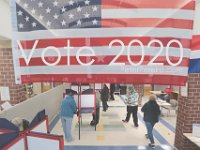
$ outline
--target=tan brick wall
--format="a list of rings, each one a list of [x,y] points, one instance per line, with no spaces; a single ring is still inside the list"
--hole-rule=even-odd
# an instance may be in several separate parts
[[[5,86],[9,87],[10,95],[10,99],[12,104],[16,104],[20,102],[25,100],[26,98],[26,93],[24,89],[24,85],[19,85],[15,84],[14,70],[12,58],[12,50],[9,45],[10,45],[10,42],[3,42],[6,44],[2,45],[2,40],[0,43],[0,86]],[[0,101],[2,104],[1,100],[0,98]]]
[[[188,139],[183,136],[183,133],[191,133],[192,131],[192,124],[195,123],[199,123],[200,125],[200,74],[190,74],[188,78],[188,97],[184,97],[180,96],[178,98],[178,108],[177,123],[176,128],[175,143],[175,147],[179,150],[199,150],[200,148],[199,148],[188,140]]]

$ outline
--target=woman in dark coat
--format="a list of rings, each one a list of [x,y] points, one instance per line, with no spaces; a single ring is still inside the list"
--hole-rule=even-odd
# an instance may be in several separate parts
[[[104,84],[104,86],[101,92],[101,99],[103,107],[103,111],[106,111],[108,109],[108,105],[107,102],[109,98],[109,90],[106,84]]]
[[[153,138],[153,133],[152,133],[154,125],[159,121],[159,117],[160,113],[161,113],[160,108],[156,101],[156,97],[153,95],[152,94],[149,98],[149,101],[147,103],[146,102],[142,108],[142,112],[144,112],[144,119],[143,117],[146,126],[147,132],[148,134],[146,135],[149,139],[151,143],[150,142],[149,146],[154,148],[155,147],[154,136]]]

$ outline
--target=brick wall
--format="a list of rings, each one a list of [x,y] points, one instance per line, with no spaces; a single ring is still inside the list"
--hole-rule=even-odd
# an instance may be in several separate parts
[[[12,57],[12,52],[11,48],[3,48],[1,45],[0,47],[0,86],[5,86],[9,87],[10,95],[10,99],[12,104],[16,104],[20,102],[25,100],[26,98],[26,93],[24,89],[24,85],[17,85],[15,84],[14,71]],[[2,103],[1,99],[0,97],[0,102]]]
[[[179,150],[199,150],[200,148],[199,148],[188,140],[188,139],[183,136],[183,133],[191,133],[192,131],[192,124],[195,123],[200,123],[200,74],[190,74],[188,78],[188,97],[184,97],[180,96],[178,98],[178,111],[176,128],[175,143],[175,147]]]

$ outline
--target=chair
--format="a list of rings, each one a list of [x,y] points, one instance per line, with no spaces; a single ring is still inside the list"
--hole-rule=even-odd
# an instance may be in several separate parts
[[[177,115],[178,101],[174,99],[171,99],[169,103],[172,105],[170,106],[161,106],[164,108],[167,110],[168,110],[167,116],[169,116],[171,110],[174,110]]]

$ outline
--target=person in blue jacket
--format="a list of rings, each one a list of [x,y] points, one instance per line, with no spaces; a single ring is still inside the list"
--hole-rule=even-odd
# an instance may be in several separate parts
[[[74,140],[74,139],[71,134],[71,130],[74,113],[75,115],[77,112],[77,108],[73,95],[73,91],[70,91],[67,95],[62,102],[61,107],[61,113],[60,111],[62,125],[65,137],[65,140],[68,142],[70,142]]]

